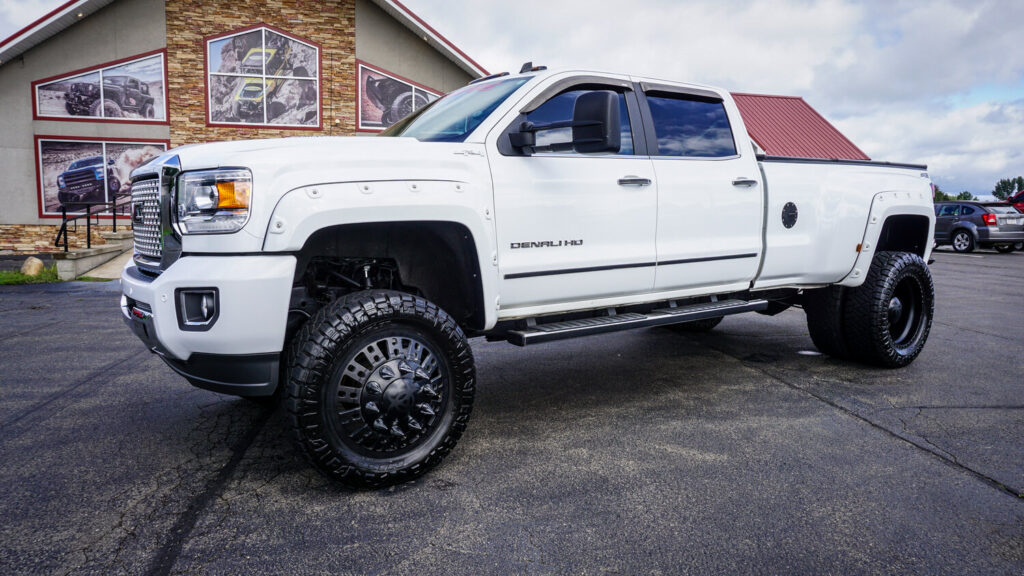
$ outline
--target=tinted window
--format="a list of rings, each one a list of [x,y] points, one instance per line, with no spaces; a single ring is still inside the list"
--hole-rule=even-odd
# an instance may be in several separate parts
[[[582,94],[590,90],[573,90],[555,96],[527,115],[526,120],[536,124],[542,124],[560,121],[572,120],[573,110],[576,99]],[[629,155],[634,153],[633,142],[628,112],[624,94],[618,93],[620,117],[620,149],[618,154]],[[572,140],[572,128],[566,128],[536,132],[537,146],[568,142]]]
[[[973,207],[964,205],[965,206],[961,206],[961,215],[968,215],[972,214],[976,211]]]
[[[956,205],[943,205],[937,216],[953,216],[957,214],[957,210],[958,206]]]
[[[722,102],[696,98],[657,96],[648,95],[647,100],[650,108],[658,145],[658,153],[663,156],[715,157],[733,156],[737,153],[726,111]]]

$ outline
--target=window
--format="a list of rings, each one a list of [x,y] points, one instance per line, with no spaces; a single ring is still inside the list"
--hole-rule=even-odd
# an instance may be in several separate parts
[[[647,99],[650,109],[658,144],[658,155],[665,156],[710,157],[724,157],[736,155],[736,149],[727,114],[721,101],[697,97],[648,95]]]
[[[973,207],[965,205],[961,205],[960,207],[961,209],[960,214],[963,215],[970,215],[972,214],[976,211]]]
[[[937,215],[938,216],[953,216],[957,215],[958,211],[958,205],[942,205]]]
[[[164,88],[165,78],[164,51],[160,50],[104,64],[87,69],[33,82],[34,112],[35,119],[58,119],[62,121],[120,122],[133,123],[167,123],[167,112]]]
[[[208,101],[208,122],[212,124],[241,125],[263,125],[277,127],[318,128],[320,124],[320,50],[318,46],[292,37],[266,26],[232,33],[207,40]]]
[[[558,94],[527,115],[526,120],[535,124],[545,124],[555,122],[572,120],[574,105],[579,96],[592,90],[577,89]],[[632,155],[634,151],[630,121],[626,101],[624,94],[618,93],[620,120],[620,155]],[[551,144],[568,142],[572,140],[572,128],[560,128],[549,130],[540,131],[536,133],[536,142],[538,147],[546,146]],[[571,151],[558,152],[558,154],[575,153]]]
[[[363,131],[378,131],[387,128],[440,97],[440,91],[432,90],[415,84],[400,77],[369,66],[359,61],[359,127]]]

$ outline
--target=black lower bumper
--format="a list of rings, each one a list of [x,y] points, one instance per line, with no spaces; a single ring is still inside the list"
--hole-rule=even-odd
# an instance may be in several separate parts
[[[133,316],[125,319],[129,327],[145,344],[150,350],[158,355],[176,372],[187,379],[194,386],[220,393],[246,397],[268,397],[274,394],[278,386],[280,365],[280,354],[274,353],[247,355],[227,355],[195,353],[186,361],[171,358],[157,339],[150,322]]]

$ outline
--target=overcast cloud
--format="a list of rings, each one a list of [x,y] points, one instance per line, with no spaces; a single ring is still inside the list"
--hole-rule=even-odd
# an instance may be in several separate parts
[[[402,0],[410,8],[490,71],[517,71],[525,59],[553,67],[586,67],[711,84],[732,90],[802,96],[874,159],[928,163],[933,178],[948,192],[990,193],[997,179],[1024,174],[1024,1],[1018,0],[693,0],[635,0],[631,2],[600,0],[519,0],[511,3],[476,0]],[[0,36],[5,36],[60,2],[55,0],[0,0]]]

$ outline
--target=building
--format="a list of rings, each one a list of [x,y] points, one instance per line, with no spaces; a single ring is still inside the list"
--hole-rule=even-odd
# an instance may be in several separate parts
[[[52,251],[63,205],[72,210],[82,202],[107,201],[127,189],[126,180],[133,167],[169,147],[192,143],[247,138],[301,135],[343,135],[378,132],[402,116],[488,72],[397,0],[274,0],[254,2],[231,0],[72,0],[0,42],[0,212],[0,251]],[[84,233],[72,234],[72,244],[84,243]]]
[[[870,160],[870,158],[800,97],[734,93],[733,97],[742,116],[749,135],[761,152],[771,155],[780,156],[856,160]]]

